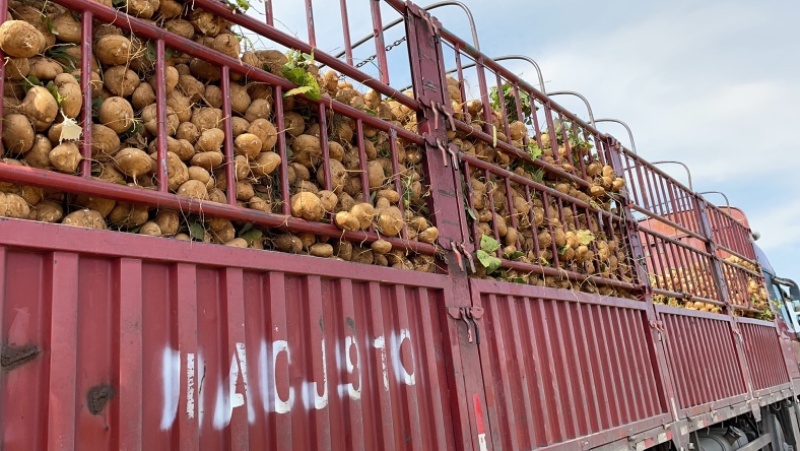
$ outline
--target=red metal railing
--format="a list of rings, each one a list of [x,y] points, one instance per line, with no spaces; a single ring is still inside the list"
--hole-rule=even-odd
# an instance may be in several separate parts
[[[186,214],[199,214],[268,227],[286,229],[357,242],[374,241],[379,237],[373,229],[363,232],[344,232],[331,224],[310,222],[291,217],[289,199],[293,192],[288,180],[290,154],[285,133],[285,102],[275,101],[274,116],[279,132],[276,149],[281,159],[275,200],[281,204],[281,209],[273,214],[245,208],[238,202],[234,185],[234,153],[231,104],[231,77],[243,77],[252,82],[265,83],[270,88],[272,99],[283,99],[286,92],[296,86],[287,80],[259,67],[255,67],[161,28],[152,23],[88,0],[62,0],[57,4],[82,13],[82,36],[80,68],[84,74],[92,73],[93,31],[99,24],[111,24],[130,33],[134,39],[149,40],[154,44],[155,92],[158,124],[155,180],[143,189],[100,182],[92,179],[93,161],[92,117],[93,97],[91,77],[82,77],[83,109],[79,119],[83,129],[81,150],[84,158],[80,167],[81,178],[30,168],[21,168],[0,164],[0,178],[17,183],[44,187],[70,193],[80,193],[125,202],[178,210]],[[165,75],[167,52],[182,53],[220,68],[222,124],[225,135],[222,179],[229,181],[224,202],[205,202],[178,196],[169,192],[167,180],[167,100]],[[315,48],[313,23],[309,22],[310,43],[306,43],[270,26],[274,19],[269,2],[265,24],[249,16],[234,13],[231,8],[219,2],[201,0],[193,4],[194,9],[207,11],[275,44],[306,53],[313,53],[314,59],[339,72],[344,78],[364,85],[414,111],[420,106],[416,100],[390,87],[386,67],[385,49],[378,45],[378,58],[381,63],[381,80],[374,79],[362,71]],[[370,197],[370,189],[366,182],[365,127],[385,136],[394,172],[391,183],[397,192],[403,194],[404,190],[398,171],[399,140],[411,147],[421,145],[423,137],[399,124],[324,95],[320,101],[311,103],[311,114],[319,120],[321,130],[325,130],[328,117],[353,122],[355,140],[351,144],[358,152],[358,166],[362,168],[361,195],[364,200]],[[394,247],[431,255],[435,253],[435,245],[409,240],[405,230],[401,237],[387,239]],[[323,189],[331,189],[328,134],[320,133],[323,154],[320,168],[325,173]],[[376,1],[373,5],[373,26],[377,31],[382,29],[380,12]],[[307,14],[312,17],[311,2],[306,2]]]

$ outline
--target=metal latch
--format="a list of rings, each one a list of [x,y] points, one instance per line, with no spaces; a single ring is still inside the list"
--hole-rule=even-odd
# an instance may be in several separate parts
[[[472,326],[475,330],[475,339],[476,344],[480,345],[480,334],[477,322],[484,314],[484,309],[481,307],[448,307],[448,313],[454,320],[461,320],[466,324],[468,333],[468,342],[472,343],[473,339]]]

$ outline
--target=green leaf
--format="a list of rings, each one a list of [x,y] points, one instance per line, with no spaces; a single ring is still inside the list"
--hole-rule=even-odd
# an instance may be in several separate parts
[[[202,224],[198,222],[193,222],[189,224],[189,234],[191,237],[193,239],[202,241],[205,236],[205,230]]]
[[[240,235],[240,237],[246,240],[249,246],[251,246],[255,240],[259,239],[264,235],[261,231],[257,229],[252,229]]]
[[[582,245],[587,245],[594,241],[595,238],[593,234],[588,230],[579,230],[576,234],[580,241]]]
[[[517,260],[525,256],[525,253],[524,253],[520,251],[513,251],[515,252],[510,252],[505,254],[504,257],[505,258],[509,260]]]
[[[493,253],[497,251],[500,247],[500,243],[493,238],[486,235],[482,235],[480,245],[480,249],[488,253]]]
[[[466,210],[468,214],[473,221],[477,221],[477,215],[473,208],[467,208]]]
[[[558,251],[559,255],[563,255],[569,247],[570,246],[566,245],[558,249]]]
[[[502,263],[500,259],[488,253],[483,250],[477,250],[477,257],[482,266],[486,269],[487,273],[490,274],[494,272],[499,269]]]
[[[247,223],[242,226],[237,235],[238,237],[242,237],[243,234],[253,229],[254,225],[253,223]]]
[[[289,97],[300,94],[306,94],[313,90],[313,87],[309,86],[299,86],[299,87],[291,89],[284,94],[284,97]]]
[[[532,160],[533,159],[534,160],[542,155],[543,151],[539,148],[537,143],[535,142],[531,142],[528,146],[528,152]]]

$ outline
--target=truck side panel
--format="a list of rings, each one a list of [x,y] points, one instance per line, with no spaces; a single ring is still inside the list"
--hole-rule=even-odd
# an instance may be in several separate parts
[[[257,252],[234,252],[219,246],[197,245],[190,252],[179,242],[15,221],[2,223],[3,290],[0,294],[3,359],[2,389],[3,415],[2,440],[5,450],[42,449],[127,449],[456,449],[444,338],[445,277],[388,270],[372,280],[360,279],[351,264]]]

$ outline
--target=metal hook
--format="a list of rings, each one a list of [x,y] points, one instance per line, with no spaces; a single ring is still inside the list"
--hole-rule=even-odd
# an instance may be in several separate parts
[[[573,91],[559,91],[557,92],[550,93],[547,95],[551,97],[561,95],[569,95],[577,97],[583,101],[587,108],[589,117],[589,121],[591,126],[596,128],[595,121],[592,109],[588,99],[581,94],[577,92]]]
[[[474,18],[469,8],[460,1],[449,0],[436,3],[423,7],[421,9],[428,11],[444,6],[457,6],[464,10],[468,19],[472,33],[473,45],[480,52],[480,48]],[[362,45],[370,40],[374,37],[374,34],[369,34],[352,45],[351,50]],[[385,31],[399,24],[404,22],[405,18],[399,18],[386,25],[381,31]],[[343,51],[336,55],[336,58],[342,58],[347,52]]]
[[[704,191],[706,192],[701,192],[697,194],[718,194],[722,196],[725,199],[726,203],[726,207],[727,207],[729,211],[731,208],[730,203],[728,198],[723,192],[717,191]]]
[[[685,164],[679,161],[671,160],[666,160],[662,161],[651,162],[652,165],[665,164],[669,163],[670,164],[677,164],[683,167],[686,171],[688,179],[688,186],[691,191],[693,191],[692,176],[689,167]]]
[[[596,119],[594,123],[607,122],[611,122],[616,123],[623,126],[626,130],[628,134],[629,139],[631,148],[631,150],[634,154],[638,154],[635,143],[633,134],[631,128],[624,122],[620,120],[611,118],[604,118],[600,119]]]

